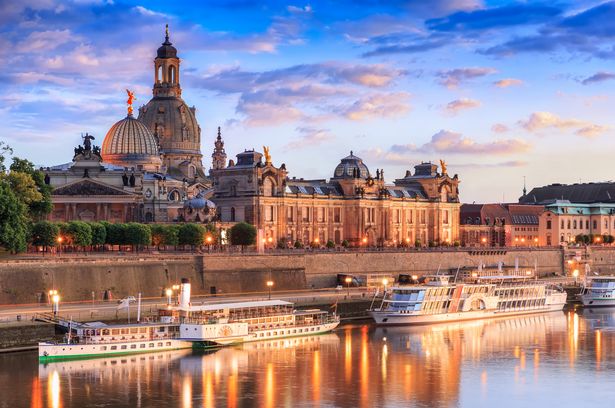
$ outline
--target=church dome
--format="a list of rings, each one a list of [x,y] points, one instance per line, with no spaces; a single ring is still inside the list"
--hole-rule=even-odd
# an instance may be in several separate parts
[[[166,31],[165,40],[162,44],[161,47],[158,48],[157,53],[157,57],[160,58],[177,58],[177,50],[176,48],[172,46],[172,44],[169,40],[168,26],[167,24]]]
[[[103,161],[125,167],[139,167],[152,168],[159,167],[161,163],[156,140],[152,133],[140,120],[136,119],[131,115],[130,115],[114,124],[106,134],[101,150]]]
[[[349,156],[343,158],[336,168],[335,167],[334,176],[335,179],[352,178],[360,178],[367,179],[370,175],[368,167],[364,164],[362,159],[354,155],[352,151],[351,151]]]

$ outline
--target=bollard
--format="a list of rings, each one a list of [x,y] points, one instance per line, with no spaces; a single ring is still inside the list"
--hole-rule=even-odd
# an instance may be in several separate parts
[[[22,316],[21,315],[17,315],[16,318],[16,319],[19,323],[22,319]]]

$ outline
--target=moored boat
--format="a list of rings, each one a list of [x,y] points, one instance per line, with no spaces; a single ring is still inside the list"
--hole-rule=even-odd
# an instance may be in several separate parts
[[[615,306],[615,276],[596,276],[592,277],[588,277],[584,284],[578,297],[584,307],[598,307]]]
[[[434,275],[423,284],[394,286],[386,291],[379,307],[372,307],[368,312],[377,324],[390,325],[424,324],[489,318],[555,311],[561,311],[566,303],[566,293],[538,281],[530,281],[523,279],[508,279],[504,277],[485,279],[477,278],[474,283],[451,283],[448,275]]]

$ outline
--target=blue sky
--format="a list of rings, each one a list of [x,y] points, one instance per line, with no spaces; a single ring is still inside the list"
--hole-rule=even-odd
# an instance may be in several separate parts
[[[155,51],[163,40],[165,23],[170,24],[171,38],[182,59],[180,79],[186,103],[197,106],[197,118],[201,126],[204,163],[208,168],[217,126],[221,126],[230,158],[245,149],[270,145],[274,164],[286,163],[292,177],[329,178],[339,160],[353,150],[373,171],[383,167],[387,181],[393,181],[422,161],[447,160],[449,173],[459,173],[463,202],[517,201],[525,175],[529,187],[556,182],[601,181],[614,179],[611,155],[614,148],[613,92],[615,88],[615,2],[593,1],[519,2],[468,0],[416,0],[379,2],[375,0],[292,2],[213,1],[201,2],[112,1],[0,0],[0,80],[0,119],[4,126],[0,138],[14,148],[15,154],[45,166],[67,162],[83,131],[96,135],[98,145],[111,125],[125,116],[125,88],[135,90],[137,107],[150,99]]]

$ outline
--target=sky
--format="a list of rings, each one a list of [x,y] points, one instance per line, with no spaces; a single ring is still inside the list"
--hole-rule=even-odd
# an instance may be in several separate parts
[[[82,133],[90,132],[100,145],[109,127],[126,116],[126,88],[135,91],[137,108],[151,99],[154,55],[164,38],[164,26],[169,23],[171,39],[181,59],[180,78],[184,101],[197,108],[205,167],[210,168],[214,138],[220,125],[229,159],[245,149],[270,147],[274,165],[286,164],[290,177],[330,178],[340,159],[352,152],[362,158],[372,173],[383,168],[386,182],[392,182],[421,162],[446,160],[449,175],[459,174],[462,202],[515,202],[521,194],[525,177],[528,188],[551,184],[615,180],[612,155],[615,150],[615,118],[613,114],[615,83],[615,1],[562,1],[395,0],[285,1],[210,0],[203,2],[72,0],[0,0],[0,140],[10,144],[16,156],[28,158],[38,165],[53,165],[69,162]]]

